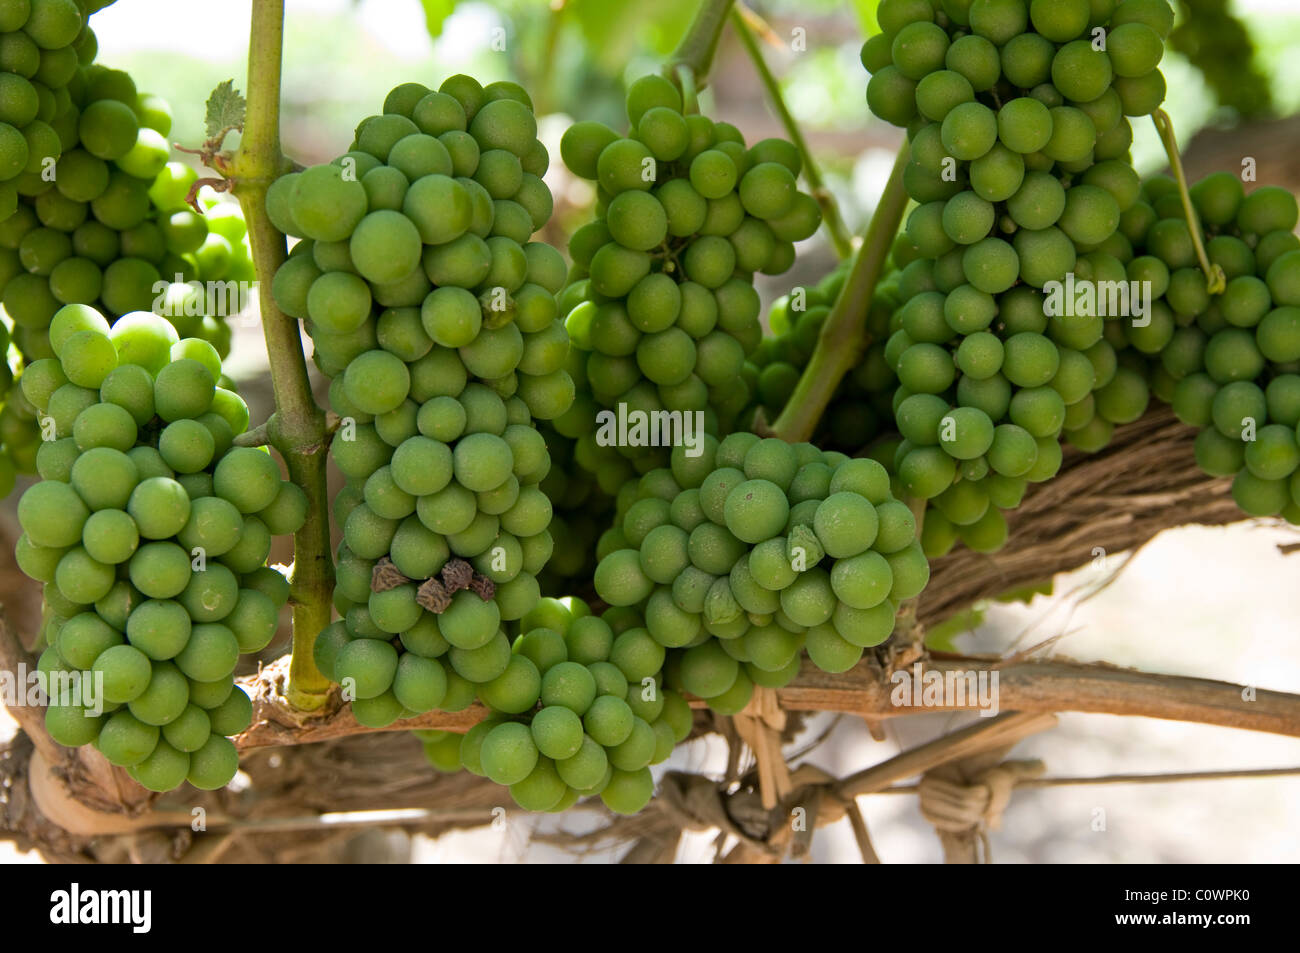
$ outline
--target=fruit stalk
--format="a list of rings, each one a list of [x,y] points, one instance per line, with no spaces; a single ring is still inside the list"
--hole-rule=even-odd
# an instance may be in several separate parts
[[[1198,217],[1194,210],[1184,169],[1171,119],[1163,109],[1157,109],[1152,114],[1153,122],[1170,162],[1171,171],[1177,183],[1186,219],[1200,265],[1206,277],[1207,290],[1211,295],[1222,294],[1226,286],[1226,277],[1221,267],[1210,262],[1205,247],[1203,234]]]
[[[856,364],[866,343],[863,327],[872,297],[899,228],[908,199],[903,183],[903,173],[910,156],[910,147],[905,141],[899,151],[895,164],[841,292],[823,326],[814,352],[783,412],[771,427],[772,435],[790,442],[810,441],[814,430],[844,375]]]
[[[325,465],[327,445],[325,415],[313,397],[297,322],[283,314],[273,301],[270,278],[287,256],[285,237],[274,228],[265,210],[265,195],[271,183],[292,166],[280,151],[279,111],[283,30],[283,0],[255,0],[251,20],[246,121],[239,150],[232,160],[233,192],[240,201],[248,227],[252,255],[259,280],[259,300],[277,411],[269,429],[271,442],[288,465],[290,479],[306,492],[309,504],[307,520],[295,536],[295,554],[291,585],[293,613],[293,643],[286,698],[294,708],[310,711],[323,707],[330,684],[313,662],[314,639],[330,623],[333,568],[329,553],[328,502]]]
[[[731,15],[735,31],[755,67],[766,90],[771,104],[802,160],[804,177],[812,189],[811,193],[821,207],[824,226],[839,258],[846,259],[852,255],[852,240],[841,216],[833,195],[825,185],[823,178],[800,127],[789,110],[778,82],[765,61],[748,19],[757,15],[742,5],[733,9]]]
[[[690,27],[668,62],[666,69],[667,75],[676,75],[683,66],[690,72],[695,88],[701,87],[709,72],[722,30],[734,0],[703,0]]]

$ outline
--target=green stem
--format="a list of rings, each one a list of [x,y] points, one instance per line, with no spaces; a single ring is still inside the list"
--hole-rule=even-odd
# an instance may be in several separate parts
[[[324,705],[330,684],[313,663],[314,639],[331,621],[333,580],[325,467],[327,446],[325,415],[313,398],[297,321],[280,312],[271,293],[271,278],[287,255],[285,238],[271,223],[265,209],[265,196],[271,183],[292,166],[280,150],[279,112],[283,34],[283,0],[254,0],[251,21],[246,119],[239,150],[230,163],[231,177],[247,223],[252,254],[258,278],[261,314],[277,411],[267,427],[271,442],[286,462],[291,480],[306,491],[309,504],[307,521],[295,536],[295,554],[291,585],[293,643],[289,678],[284,694],[293,708],[315,711]]]
[[[822,211],[823,223],[839,258],[843,260],[852,255],[852,239],[830,190],[826,187],[820,171],[800,127],[792,115],[785,101],[780,85],[766,63],[747,17],[755,15],[741,4],[733,9],[731,15],[733,26],[743,46],[752,60],[771,102],[792,142],[801,156],[804,176]]]
[[[681,89],[683,102],[683,113],[687,115],[695,115],[699,114],[698,91],[696,84],[696,78],[693,68],[684,63],[679,63],[674,68],[674,75],[678,85]]]
[[[547,20],[540,59],[532,73],[532,88],[536,91],[534,97],[537,115],[545,115],[554,111],[554,106],[557,96],[558,71],[552,69],[566,13],[567,0],[553,0],[548,6]]]
[[[1221,266],[1210,262],[1205,247],[1199,219],[1194,210],[1184,169],[1178,147],[1172,121],[1164,109],[1158,109],[1151,114],[1153,122],[1170,162],[1171,170],[1178,186],[1186,219],[1200,265],[1206,277],[1207,289],[1211,295],[1221,294],[1226,289],[1226,276]]]
[[[873,214],[862,244],[855,253],[850,273],[822,328],[813,354],[785,408],[771,428],[773,435],[790,442],[801,442],[809,440],[844,375],[855,366],[868,342],[864,326],[870,303],[901,222],[908,200],[903,184],[903,173],[910,156],[909,146],[905,141],[900,149],[891,175]]]
[[[702,87],[709,71],[725,21],[734,0],[702,0],[693,22],[665,67],[669,75],[676,75],[682,66],[690,69],[696,88]]]

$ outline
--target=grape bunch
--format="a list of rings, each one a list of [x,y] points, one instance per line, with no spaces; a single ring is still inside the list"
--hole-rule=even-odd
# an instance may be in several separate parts
[[[65,304],[85,304],[96,308],[112,320],[129,312],[151,310],[169,319],[182,337],[200,337],[212,343],[224,357],[229,351],[231,331],[221,317],[238,312],[243,304],[242,292],[254,279],[245,226],[237,205],[205,196],[206,215],[192,210],[185,199],[198,174],[182,163],[169,161],[170,109],[159,97],[139,94],[129,74],[94,64],[80,71],[73,98],[83,120],[70,126],[50,180],[38,174],[20,181],[19,200],[0,226],[0,298],[15,327],[15,342],[29,361],[52,356],[44,335],[54,313]]]
[[[893,633],[899,604],[918,595],[929,580],[929,567],[918,540],[912,511],[892,496],[888,471],[876,461],[736,431],[694,458],[674,448],[671,468],[646,474],[620,525],[601,542],[602,558],[595,575],[596,592],[610,605],[634,610],[644,621],[637,630],[648,654],[667,655],[665,685],[701,697],[724,715],[744,709],[755,686],[782,687],[798,674],[804,648],[815,665],[829,672],[844,672],[860,659],[865,648],[881,644]]]
[[[667,447],[618,447],[618,454],[597,445],[592,423],[597,412],[625,406],[629,411],[705,412],[705,429],[714,434],[728,433],[751,398],[741,376],[745,361],[761,341],[760,300],[752,281],[754,273],[782,274],[794,263],[794,243],[812,236],[821,222],[817,202],[796,187],[802,164],[797,148],[781,139],[766,139],[747,149],[736,127],[693,113],[684,114],[681,92],[670,80],[651,74],[630,84],[626,101],[630,129],[626,137],[595,121],[577,122],[562,136],[561,155],[571,172],[597,183],[597,219],[576,231],[570,243],[574,285],[564,296],[569,333],[580,356],[579,397],[569,414],[555,423],[561,433],[580,442],[574,459],[595,472],[608,468],[614,486],[634,473],[666,465]]]
[[[248,428],[248,408],[226,383],[215,348],[199,339],[180,339],[169,322],[147,312],[126,315],[111,327],[104,316],[84,304],[60,308],[49,328],[54,357],[35,361],[21,376],[22,393],[39,412],[44,439],[35,457],[41,480],[26,491],[17,505],[22,534],[15,549],[21,571],[44,585],[43,672],[79,678],[103,689],[99,698],[54,696],[46,712],[46,726],[56,742],[71,747],[90,744],[150,790],[167,791],[186,781],[206,790],[225,786],[237,770],[237,752],[227,737],[248,728],[252,703],[232,678],[240,654],[261,651],[272,639],[290,587],[281,574],[265,565],[274,535],[294,533],[306,519],[307,499],[301,488],[281,479],[278,464],[262,449],[233,447],[232,440]]]
[[[682,695],[663,686],[664,649],[649,639],[635,612],[611,608],[598,617],[581,598],[543,599],[519,622],[522,634],[512,650],[503,638],[492,654],[491,670],[499,673],[478,686],[479,699],[492,711],[463,736],[421,733],[427,758],[440,770],[464,769],[508,787],[513,800],[527,811],[564,811],[581,798],[599,796],[610,810],[629,815],[646,807],[655,786],[649,767],[664,761],[692,729],[692,714]],[[484,667],[486,657],[473,663]]]
[[[391,90],[382,113],[360,123],[352,149],[333,162],[279,178],[267,194],[267,211],[278,229],[301,238],[275,277],[272,292],[284,313],[303,319],[315,346],[314,361],[331,381],[330,402],[344,423],[333,439],[332,456],[349,483],[335,500],[334,515],[343,529],[334,602],[342,618],[319,636],[315,655],[322,671],[354,695],[353,713],[362,724],[379,726],[432,709],[458,710],[472,703],[477,686],[498,676],[511,650],[503,624],[525,617],[541,597],[537,576],[552,555],[551,502],[539,484],[552,468],[547,443],[534,421],[553,420],[569,408],[575,388],[565,369],[569,343],[554,300],[566,277],[563,259],[552,247],[530,239],[551,215],[552,198],[542,179],[548,164],[527,93],[512,82],[482,86],[468,76],[452,76],[436,92],[413,82]]]
[[[1158,66],[1174,17],[1165,0],[979,0],[943,3],[939,11],[926,0],[883,0],[878,14],[883,32],[867,41],[861,57],[871,73],[867,101],[875,115],[908,128],[912,154],[903,183],[917,204],[905,226],[913,257],[900,274],[901,308],[894,314],[884,356],[900,382],[892,403],[901,441],[896,469],[906,494],[934,502],[923,525],[927,553],[940,556],[959,540],[980,551],[1000,548],[1008,532],[1002,511],[1017,506],[1028,484],[1054,476],[1061,462],[1061,434],[1086,450],[1106,444],[1115,425],[1135,420],[1146,409],[1149,393],[1143,374],[1117,355],[1114,340],[1152,336],[1100,307],[1064,307],[1053,286],[1076,280],[1085,285],[1127,281],[1132,248],[1119,223],[1138,201],[1141,184],[1127,157],[1133,134],[1128,118],[1148,114],[1162,103],[1166,87]]]
[[[768,322],[772,334],[764,338],[746,365],[745,373],[756,399],[756,406],[749,409],[747,415],[760,411],[767,424],[776,421],[795,390],[816,346],[821,329],[847,277],[848,263],[843,264],[812,288],[798,289],[777,299],[769,309]],[[897,273],[892,271],[881,279],[871,304],[864,327],[871,341],[853,371],[842,380],[813,439],[820,446],[854,454],[893,427],[891,399],[898,380],[884,358],[884,345],[891,316],[898,306]],[[758,422],[755,416],[747,416],[741,422],[751,428]]]
[[[1238,177],[1220,171],[1207,176],[1190,189],[1210,260],[1221,268],[1227,281],[1223,293],[1211,295],[1197,258],[1176,184],[1165,176],[1149,181],[1129,225],[1137,255],[1128,268],[1143,277],[1160,297],[1151,326],[1129,344],[1144,362],[1154,395],[1169,403],[1181,421],[1199,429],[1194,448],[1198,465],[1211,476],[1233,477],[1232,495],[1243,511],[1252,516],[1279,516],[1300,524],[1300,282],[1300,241],[1294,233],[1300,214],[1295,197],[1285,189],[1265,186],[1246,194]]]
[[[49,184],[41,178],[47,162],[56,159],[77,140],[82,117],[79,103],[73,102],[83,67],[91,63],[97,51],[97,40],[87,21],[89,14],[108,4],[83,0],[8,0],[0,5],[0,222],[14,213],[20,196],[35,195]],[[89,139],[98,143],[112,143],[120,117],[118,108],[107,103],[90,111],[84,119]]]

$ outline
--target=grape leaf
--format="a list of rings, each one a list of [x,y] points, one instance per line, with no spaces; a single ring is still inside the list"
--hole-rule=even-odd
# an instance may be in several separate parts
[[[206,129],[207,137],[212,140],[222,136],[225,131],[232,129],[242,130],[246,111],[246,100],[233,86],[233,80],[227,80],[218,85],[209,96],[206,106]]]
[[[431,37],[436,38],[441,35],[445,21],[454,11],[458,0],[421,0],[425,16],[427,29]]]

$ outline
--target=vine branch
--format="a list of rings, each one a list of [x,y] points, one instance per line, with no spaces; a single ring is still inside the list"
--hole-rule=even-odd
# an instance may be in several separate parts
[[[867,343],[864,327],[869,306],[899,228],[908,199],[903,183],[903,173],[911,155],[909,146],[905,141],[899,151],[891,174],[870,222],[862,245],[857,249],[850,272],[821,330],[814,352],[785,408],[771,428],[772,435],[790,442],[808,441],[845,374],[854,367]]]
[[[1259,689],[1214,680],[1150,673],[1103,664],[1048,660],[1015,662],[949,656],[922,663],[922,672],[961,677],[998,675],[996,700],[1000,711],[1044,715],[1067,711],[1148,717],[1300,737],[1300,695]],[[980,711],[980,699],[972,697],[959,702],[947,698],[935,705],[895,704],[891,696],[895,688],[887,671],[868,659],[843,674],[828,674],[805,659],[801,674],[789,685],[775,691],[784,711],[837,711],[876,720],[919,713]],[[307,743],[376,731],[436,729],[464,732],[484,718],[488,710],[477,704],[456,713],[432,712],[379,729],[358,725],[348,708],[341,705],[325,718],[303,725],[289,724],[259,701],[251,728],[235,741],[240,750]]]
[[[688,80],[693,91],[702,87],[711,67],[723,26],[734,0],[702,0],[692,24],[664,68],[668,74],[682,80],[683,69],[689,72]]]
[[[325,416],[312,395],[298,323],[278,310],[271,291],[271,278],[287,256],[285,237],[274,228],[264,207],[268,186],[293,166],[280,152],[279,113],[284,17],[283,0],[254,0],[251,19],[246,120],[239,148],[228,166],[247,223],[253,260],[258,278],[262,320],[277,410],[267,437],[286,462],[290,477],[308,496],[308,517],[296,535],[291,597],[293,609],[293,647],[285,698],[296,708],[310,712],[324,706],[330,684],[315,666],[312,652],[317,635],[330,623],[333,568],[330,551],[326,463]]]

